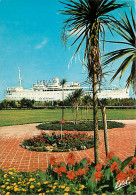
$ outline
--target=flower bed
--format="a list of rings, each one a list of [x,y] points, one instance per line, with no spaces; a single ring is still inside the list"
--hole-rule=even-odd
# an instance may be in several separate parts
[[[69,151],[84,150],[93,147],[94,147],[94,140],[92,136],[88,136],[87,134],[83,133],[76,133],[72,134],[66,133],[62,135],[57,135],[54,133],[53,132],[51,136],[45,133],[43,133],[39,136],[33,137],[32,139],[28,139],[23,141],[20,145],[25,148],[29,150],[40,151],[44,151],[61,152]]]
[[[83,123],[84,122],[77,124],[75,124],[71,122],[67,122],[63,124],[63,130],[67,130],[71,131],[75,130],[80,131],[93,131],[93,121],[89,121],[91,122]],[[50,123],[46,123],[38,125],[37,128],[41,130],[60,130],[60,126],[59,122],[54,122]],[[119,122],[111,121],[107,121],[107,125],[108,129],[116,128],[120,128],[124,127],[124,124]],[[99,121],[98,123],[99,129],[102,129],[100,130],[104,129],[102,121]]]
[[[117,195],[132,195],[136,190],[135,181],[136,183],[136,157],[130,157],[126,159],[122,162],[119,158],[115,157],[111,152],[107,157],[105,165],[99,164],[95,166],[89,159],[83,158],[79,163],[75,162],[75,158],[73,153],[69,153],[68,158],[68,163],[66,164],[62,162],[58,164],[54,156],[51,157],[49,166],[46,173],[42,171],[38,170],[35,172],[19,172],[14,169],[10,169],[6,174],[1,168],[0,171],[0,193],[9,195],[10,194],[31,194],[35,195],[38,194],[43,195],[48,194],[75,195],[73,194],[94,195],[109,195],[113,194]]]

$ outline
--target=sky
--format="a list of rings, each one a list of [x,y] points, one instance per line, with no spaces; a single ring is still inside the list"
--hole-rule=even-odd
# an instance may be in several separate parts
[[[4,99],[4,92],[8,86],[9,87],[19,86],[18,73],[18,67],[20,67],[22,80],[22,84],[25,89],[32,88],[33,83],[36,83],[37,80],[50,80],[53,78],[58,77],[61,81],[61,79],[66,78],[68,82],[73,81],[84,82],[87,77],[87,70],[82,65],[81,61],[83,54],[83,47],[80,51],[76,57],[72,61],[72,57],[76,48],[76,47],[69,48],[70,44],[68,43],[67,47],[64,47],[61,38],[61,34],[64,20],[65,16],[61,15],[59,10],[64,9],[64,5],[57,0],[0,0],[0,71],[0,101]],[[131,68],[129,68],[124,74],[121,81],[117,78],[112,84],[118,87],[125,87],[125,80]],[[105,53],[114,49],[120,48],[123,46],[116,44],[105,44]],[[108,68],[108,70],[114,69],[120,66],[121,61],[118,61]],[[135,6],[134,4],[135,0],[125,1],[127,0],[121,0],[117,2],[128,2],[132,6],[134,11]],[[113,40],[111,35],[106,29],[106,40]],[[109,81],[113,74],[106,76],[106,85],[109,85]],[[116,33],[113,39],[122,40]],[[123,8],[122,10],[123,14],[125,10],[129,11],[128,8]],[[132,90],[130,91],[130,96],[134,98]],[[119,18],[119,12],[117,11],[113,14],[116,14]]]

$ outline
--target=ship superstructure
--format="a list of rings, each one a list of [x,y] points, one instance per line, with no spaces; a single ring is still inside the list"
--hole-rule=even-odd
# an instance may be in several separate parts
[[[70,94],[77,89],[83,89],[85,95],[88,94],[91,96],[92,96],[92,91],[91,89],[90,91],[88,87],[81,87],[79,82],[66,82],[63,89],[59,81],[59,78],[53,78],[52,81],[41,80],[36,82],[31,89],[24,89],[22,86],[22,80],[20,72],[20,68],[19,71],[19,86],[17,87],[8,87],[6,91],[4,99],[9,100],[20,100],[23,98],[25,98],[37,101],[51,101],[62,100],[62,92],[64,89],[64,99]],[[129,98],[129,92],[125,89],[104,89],[98,91],[98,96],[100,99],[103,98],[121,98],[119,99],[125,98]]]

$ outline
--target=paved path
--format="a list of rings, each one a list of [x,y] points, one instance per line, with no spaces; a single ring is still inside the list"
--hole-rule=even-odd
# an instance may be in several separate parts
[[[45,152],[40,152],[30,151],[25,149],[18,145],[24,140],[24,139],[34,137],[32,136],[39,135],[41,131],[36,128],[37,124],[27,124],[25,125],[10,126],[4,127],[0,127],[0,168],[4,167],[5,172],[6,171],[11,167],[13,167],[21,171],[33,171],[39,169],[45,171],[48,166],[49,162],[50,156],[55,156],[58,162],[66,162],[67,160],[68,152],[57,153]],[[136,120],[129,120],[123,122],[126,124],[124,128],[118,128],[112,129],[108,131],[109,139],[109,143],[110,151],[114,152],[121,160],[123,160],[127,157],[135,155],[134,154],[135,147],[136,141]],[[90,158],[91,161],[94,161],[94,148],[80,151],[74,151],[75,157],[76,157],[76,161],[80,161],[82,158],[86,157]],[[103,135],[103,131],[101,130],[99,131],[100,139],[100,159],[101,163],[105,163],[105,157]],[[93,132],[89,132],[89,134],[93,135]],[[51,133],[51,131],[46,131],[47,133]]]

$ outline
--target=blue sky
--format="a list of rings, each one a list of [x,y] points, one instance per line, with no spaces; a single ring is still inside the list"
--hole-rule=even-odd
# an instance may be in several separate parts
[[[0,100],[3,100],[4,96],[4,91],[7,87],[12,86],[19,86],[18,77],[18,66],[21,70],[21,74],[23,81],[23,88],[31,88],[33,83],[37,80],[50,80],[55,77],[59,77],[61,79],[65,78],[69,81],[77,81],[81,82],[85,81],[87,76],[87,72],[82,65],[78,57],[78,56],[69,63],[75,50],[75,47],[69,49],[69,43],[66,48],[63,45],[61,39],[61,30],[63,25],[62,23],[65,17],[59,14],[59,10],[63,9],[63,5],[57,0],[0,0],[0,69],[1,67],[0,76]],[[124,81],[129,71],[126,71],[123,77],[121,83],[117,78],[113,83],[114,85],[125,87]],[[104,48],[106,52],[120,47],[116,44],[114,45],[108,45]],[[106,34],[106,39],[111,40],[111,36],[108,31]],[[79,55],[82,60],[83,48],[80,49]],[[134,0],[128,2],[135,8],[134,7]],[[120,62],[117,62],[114,66],[118,67]],[[116,34],[114,39],[120,39]],[[108,82],[111,77],[112,76],[108,76],[107,78]],[[128,8],[124,8],[122,11],[126,10]],[[118,18],[118,12],[116,12],[117,16]],[[124,2],[123,0],[118,2]],[[131,95],[132,97],[132,90]]]

